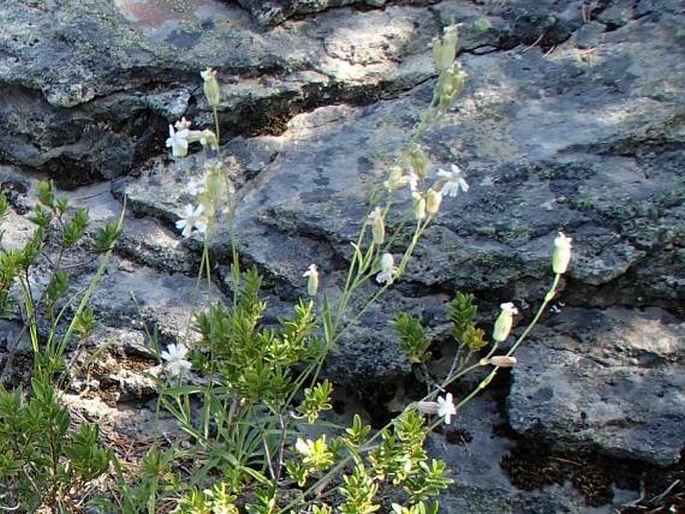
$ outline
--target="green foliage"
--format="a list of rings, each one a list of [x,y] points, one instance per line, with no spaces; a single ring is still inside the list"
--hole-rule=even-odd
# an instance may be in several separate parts
[[[409,494],[410,501],[415,502],[421,502],[437,495],[448,487],[454,481],[448,477],[448,470],[446,465],[443,461],[432,459],[430,464],[424,461],[418,462],[423,473],[416,473],[412,476],[408,478],[405,484],[405,488]]]
[[[295,447],[297,451],[301,456],[302,465],[311,473],[318,471],[324,471],[330,467],[334,462],[334,454],[330,451],[326,442],[326,435],[324,434],[314,441],[298,438]]]
[[[488,343],[485,339],[485,334],[484,330],[478,328],[473,325],[469,325],[464,331],[462,335],[461,342],[462,345],[468,348],[472,351],[478,351],[485,347]]]
[[[111,453],[101,448],[97,428],[91,425],[83,425],[75,432],[69,430],[71,419],[66,409],[58,404],[56,393],[51,385],[34,378],[31,382],[31,396],[26,401],[20,388],[10,391],[0,386],[0,490],[7,491],[10,498],[5,497],[4,501],[19,504],[22,512],[33,511],[42,506],[69,511],[69,501],[81,501],[81,495],[85,494],[84,483],[106,472],[112,457]]]
[[[38,199],[41,205],[48,208],[49,210],[53,211],[55,208],[54,183],[51,180],[49,181],[41,181],[36,183],[36,191]]]
[[[348,434],[345,439],[348,444],[354,447],[359,447],[371,431],[371,426],[363,424],[361,417],[356,413],[353,418],[353,425],[344,431]]]
[[[97,321],[95,315],[94,310],[90,307],[86,307],[74,317],[74,324],[75,330],[80,339],[85,339],[93,330]]]
[[[305,398],[298,409],[302,414],[306,416],[309,423],[314,423],[318,417],[321,411],[331,410],[330,397],[333,389],[331,383],[327,379],[311,388],[305,388],[304,392]]]
[[[115,460],[114,465],[117,475],[116,495],[114,499],[99,497],[91,503],[105,509],[109,512],[119,512],[127,514],[157,513],[157,506],[161,500],[166,498],[171,492],[184,490],[180,477],[173,469],[172,464],[185,453],[174,448],[163,451],[154,446],[148,450],[139,463],[139,470],[133,483],[130,479],[131,473],[121,462]]]
[[[453,325],[452,330],[452,335],[456,341],[461,341],[464,333],[468,327],[472,326],[475,317],[477,313],[477,307],[473,304],[474,296],[471,294],[465,294],[458,291],[453,301],[448,304],[448,311],[449,317]]]
[[[84,235],[88,224],[88,210],[80,208],[76,209],[71,220],[64,224],[62,236],[62,245],[67,248],[72,246],[78,242]]]
[[[4,218],[6,216],[9,209],[9,203],[4,193],[0,192],[0,218]]]
[[[430,359],[431,353],[427,351],[432,342],[425,336],[424,329],[419,319],[407,313],[398,313],[394,320],[394,326],[399,335],[401,348],[405,353],[410,362],[415,363],[421,363]]]
[[[414,505],[407,507],[394,503],[392,505],[393,513],[398,514],[439,514],[439,503],[436,501],[427,506],[424,502],[420,502]]]
[[[107,252],[113,248],[116,241],[121,233],[121,227],[119,223],[110,222],[105,224],[105,226],[97,230],[91,245],[91,251],[98,253]]]
[[[354,467],[352,474],[344,474],[342,478],[344,485],[339,489],[345,501],[339,507],[340,512],[344,514],[370,514],[376,512],[381,508],[380,504],[375,502],[379,487],[368,475],[366,470],[363,465],[358,465]]]
[[[282,406],[298,387],[293,366],[316,358],[319,346],[314,336],[315,322],[312,302],[299,301],[294,310],[293,316],[279,318],[279,328],[260,327],[266,304],[258,298],[261,279],[256,270],[252,269],[246,273],[243,287],[237,293],[237,301],[231,308],[217,303],[207,312],[197,315],[197,322],[202,338],[202,344],[213,352],[214,359],[208,363],[209,371],[219,372],[227,386],[250,403],[261,401],[274,406]]]
[[[41,205],[36,205],[33,210],[33,214],[30,220],[39,227],[46,231],[49,230],[53,217],[52,212]]]
[[[62,297],[64,296],[68,289],[69,285],[69,276],[67,272],[63,270],[57,270],[53,275],[46,289],[42,300],[50,316],[52,316],[56,302]]]

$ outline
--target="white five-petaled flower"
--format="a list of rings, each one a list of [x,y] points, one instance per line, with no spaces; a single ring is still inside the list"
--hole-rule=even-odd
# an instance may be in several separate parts
[[[166,351],[162,352],[160,355],[162,359],[166,362],[167,369],[171,376],[178,376],[191,369],[192,364],[185,358],[188,352],[188,349],[183,343],[179,344],[169,344]]]
[[[189,130],[185,128],[175,131],[173,126],[169,125],[169,137],[166,141],[166,147],[172,147],[172,155],[175,157],[185,157],[188,152],[188,140]]]
[[[451,164],[451,173],[442,169],[438,169],[437,175],[444,180],[438,181],[442,184],[441,193],[445,196],[456,197],[460,190],[466,193],[469,189],[469,186],[462,176],[462,171],[457,165]]]
[[[447,393],[445,397],[438,397],[437,399],[438,407],[437,414],[444,418],[444,422],[447,424],[451,424],[451,417],[456,414],[456,408],[453,402],[453,397],[451,393]]]
[[[188,237],[192,234],[194,229],[203,234],[207,228],[206,222],[202,214],[205,208],[201,204],[194,208],[188,203],[184,208],[183,218],[176,222],[176,228],[182,231],[182,237]]]
[[[303,277],[308,277],[308,293],[310,296],[314,296],[317,294],[319,283],[319,273],[316,264],[311,264],[307,270],[303,273]]]
[[[395,273],[397,272],[397,268],[394,265],[394,259],[391,253],[384,253],[381,258],[381,270],[376,277],[376,281],[380,284],[384,284],[388,285],[392,283],[395,277]]]

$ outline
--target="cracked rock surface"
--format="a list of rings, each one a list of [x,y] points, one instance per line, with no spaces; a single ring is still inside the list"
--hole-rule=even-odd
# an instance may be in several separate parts
[[[469,193],[446,199],[405,275],[341,342],[326,371],[337,383],[356,389],[371,407],[382,409],[412,372],[387,321],[398,309],[420,315],[441,343],[449,344],[444,304],[457,290],[476,293],[486,329],[503,301],[514,301],[529,320],[551,279],[551,243],[560,229],[573,238],[574,258],[557,303],[560,315],[546,314],[534,338],[521,347],[504,411],[487,402],[473,406],[474,425],[465,426],[483,450],[448,448],[436,440],[435,449],[465,473],[444,502],[457,512],[588,512],[581,498],[562,487],[529,494],[518,492],[485,455],[497,460],[510,447],[504,438],[488,437],[498,423],[509,423],[520,435],[555,441],[567,451],[583,450],[665,466],[678,461],[685,442],[682,321],[685,296],[685,11],[677,0],[599,1],[461,2],[366,2],[273,0],[269,2],[201,0],[30,1],[6,0],[0,6],[0,179],[13,207],[4,245],[27,238],[34,179],[48,176],[71,191],[75,206],[89,206],[95,224],[116,217],[125,196],[128,210],[125,228],[109,273],[92,301],[103,323],[103,358],[97,370],[108,408],[98,404],[92,415],[127,420],[126,434],[145,433],[153,390],[143,374],[155,367],[143,324],[158,330],[162,344],[173,342],[186,325],[201,248],[199,239],[182,240],[173,227],[189,197],[184,186],[202,167],[202,155],[173,161],[164,146],[169,124],[185,116],[201,129],[212,125],[198,72],[211,65],[220,71],[222,152],[236,186],[235,241],[242,258],[264,272],[268,300],[275,317],[304,292],[303,270],[313,261],[324,271],[322,285],[333,295],[342,281],[370,196],[430,102],[435,75],[429,43],[448,23],[460,23],[461,62],[470,77],[454,109],[422,139],[431,173],[457,162],[471,186]],[[215,299],[230,290],[225,268],[229,261],[230,232],[225,228],[212,241],[212,255],[218,262]],[[387,231],[397,234],[412,202],[407,191],[399,191]],[[7,328],[0,349],[9,353],[13,327]],[[85,283],[93,270],[84,266],[80,280]],[[31,354],[25,344],[12,357]],[[71,391],[82,396],[93,384]]]

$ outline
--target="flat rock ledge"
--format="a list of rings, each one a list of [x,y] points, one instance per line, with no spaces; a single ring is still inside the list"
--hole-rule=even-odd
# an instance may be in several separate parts
[[[678,462],[685,447],[685,325],[662,309],[652,308],[640,311],[617,308],[602,310],[567,308],[547,323],[546,328],[537,331],[533,339],[522,347],[518,354],[520,364],[513,369],[513,383],[507,402],[509,421],[514,430],[529,437],[541,437],[562,448],[599,450],[607,455],[644,461],[663,466]]]

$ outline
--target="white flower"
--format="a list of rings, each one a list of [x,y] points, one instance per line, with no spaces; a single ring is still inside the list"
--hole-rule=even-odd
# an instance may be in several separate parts
[[[205,192],[205,183],[203,178],[196,178],[190,180],[187,185],[187,192],[193,196],[196,196],[204,192]]]
[[[188,152],[188,141],[189,129],[184,128],[176,132],[173,126],[169,124],[169,133],[170,137],[166,140],[166,147],[171,147],[173,156],[176,157],[185,157]]]
[[[462,176],[462,171],[457,165],[451,164],[451,173],[441,169],[438,170],[437,175],[443,178],[439,183],[442,185],[441,192],[444,196],[456,197],[460,190],[466,193],[469,189],[469,186]]]
[[[182,374],[191,369],[192,365],[190,362],[185,359],[189,349],[183,344],[169,344],[166,351],[161,353],[161,358],[166,361],[166,365],[169,373],[174,377]]]
[[[376,277],[376,281],[380,284],[384,284],[388,285],[392,283],[394,279],[394,276],[398,269],[394,265],[394,259],[391,253],[384,253],[381,259],[381,270]]]
[[[191,122],[185,119],[187,118],[183,117],[182,118],[182,119],[178,121],[174,124],[175,128],[179,130],[188,129],[190,128],[191,124]]]
[[[183,237],[188,237],[193,233],[193,229],[200,233],[205,233],[207,226],[203,216],[201,216],[204,208],[201,204],[194,209],[192,205],[189,204],[184,207],[184,214],[182,218],[176,222],[176,228],[182,231]]]
[[[445,397],[438,397],[437,399],[438,407],[437,414],[442,417],[443,417],[446,424],[451,424],[451,416],[456,415],[456,410],[455,406],[453,402],[453,397],[451,393],[447,393]]]
[[[315,264],[311,264],[307,270],[303,273],[303,277],[308,277],[308,294],[311,296],[315,296],[318,290],[319,282],[319,275],[317,267]]]

